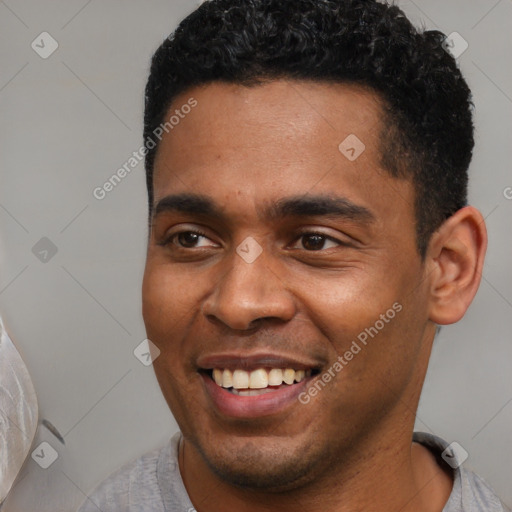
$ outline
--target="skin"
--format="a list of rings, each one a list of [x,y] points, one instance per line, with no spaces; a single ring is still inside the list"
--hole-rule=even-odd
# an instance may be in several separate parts
[[[479,212],[470,206],[458,211],[433,235],[424,261],[417,253],[413,185],[407,180],[394,179],[380,165],[381,105],[377,94],[353,86],[279,80],[251,88],[221,82],[191,89],[174,100],[170,112],[194,96],[199,105],[162,139],[155,162],[154,205],[172,194],[191,193],[205,195],[219,207],[222,217],[162,209],[152,219],[143,286],[143,315],[148,335],[162,353],[153,363],[158,382],[185,439],[180,449],[180,471],[196,511],[237,510],[247,512],[268,510],[341,511],[374,510],[377,503],[379,511],[441,511],[452,489],[452,474],[439,466],[429,450],[411,441],[414,421],[437,324],[454,323],[463,316],[479,285],[486,244],[485,224]],[[248,419],[228,417],[219,412],[210,400],[196,363],[199,357],[225,351],[241,355],[267,350],[316,362],[323,372],[347,351],[358,335],[377,321],[396,302],[403,308],[307,405],[297,401],[278,413]],[[371,219],[344,215],[294,215],[272,218],[265,215],[265,206],[289,196],[314,197],[321,195],[342,197],[369,211]],[[337,147],[350,134],[355,134],[367,147],[355,161],[349,161]],[[259,243],[263,253],[252,263],[245,262],[235,250],[249,235]],[[200,229],[204,236],[175,235]],[[305,233],[319,233],[329,238],[313,238]]]

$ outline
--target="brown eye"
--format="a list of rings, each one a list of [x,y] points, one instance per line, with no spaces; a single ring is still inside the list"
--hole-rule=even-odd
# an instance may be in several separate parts
[[[316,234],[312,234],[310,235],[305,235],[302,237],[303,241],[302,244],[305,249],[310,250],[321,250],[325,243],[326,237]]]
[[[187,231],[182,231],[174,233],[160,244],[164,246],[174,246],[178,249],[196,249],[218,247],[220,246],[212,241],[207,234],[200,231],[189,230]]]
[[[178,244],[186,248],[191,248],[195,246],[198,242],[198,240],[203,236],[198,233],[192,232],[182,232],[175,235],[175,239],[180,243]]]
[[[343,245],[343,243],[335,239],[325,235],[321,233],[303,233],[297,241],[300,244],[298,248],[304,249],[308,251],[319,251]]]

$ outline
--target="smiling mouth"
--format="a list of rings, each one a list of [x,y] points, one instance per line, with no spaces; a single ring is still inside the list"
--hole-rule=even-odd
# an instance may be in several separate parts
[[[215,368],[206,372],[216,385],[235,395],[242,396],[253,396],[275,392],[286,387],[289,387],[299,383],[308,378],[318,374],[320,370],[312,369],[275,368],[259,368],[252,371],[248,371],[240,369]]]

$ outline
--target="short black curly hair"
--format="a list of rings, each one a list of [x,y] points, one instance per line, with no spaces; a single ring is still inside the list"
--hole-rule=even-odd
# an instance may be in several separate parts
[[[355,84],[376,92],[383,106],[381,145],[382,165],[392,176],[410,178],[415,186],[415,210],[418,252],[424,258],[431,235],[448,217],[467,204],[468,169],[474,144],[471,93],[453,57],[443,49],[444,33],[416,29],[397,6],[370,0],[208,0],[182,21],[176,30],[161,45],[153,56],[145,96],[144,139],[148,141],[158,126],[163,123],[174,97],[192,87],[219,81],[252,87],[269,80],[288,79]],[[146,171],[150,217],[153,203],[153,170],[158,144],[146,152]]]

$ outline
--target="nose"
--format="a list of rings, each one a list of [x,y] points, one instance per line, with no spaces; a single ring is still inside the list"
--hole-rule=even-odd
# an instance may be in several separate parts
[[[204,315],[211,321],[219,321],[234,330],[250,330],[254,328],[265,319],[277,319],[284,322],[293,318],[296,308],[292,295],[283,280],[269,266],[268,258],[262,254],[255,262],[247,263],[238,254],[234,254],[230,262],[226,262],[229,266],[226,271],[221,273],[213,291],[204,302],[202,310]]]

